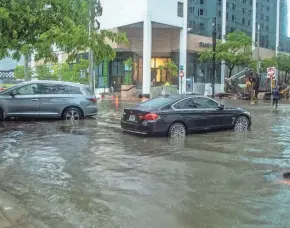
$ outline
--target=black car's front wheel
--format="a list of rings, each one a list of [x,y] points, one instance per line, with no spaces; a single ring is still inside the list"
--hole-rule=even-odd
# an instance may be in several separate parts
[[[249,126],[249,119],[245,116],[240,116],[236,119],[235,123],[234,128],[236,131],[244,131],[248,130]]]
[[[174,123],[174,125],[173,123],[169,129],[168,134],[168,136],[173,138],[178,137],[185,137],[186,135],[186,128],[184,124],[180,123]]]

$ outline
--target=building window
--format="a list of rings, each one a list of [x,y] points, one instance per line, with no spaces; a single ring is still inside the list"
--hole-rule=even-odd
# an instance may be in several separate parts
[[[204,14],[204,10],[203,9],[199,9],[199,16],[203,16]]]
[[[246,3],[246,0],[243,0],[243,3]]]
[[[218,16],[221,17],[221,10],[218,10]]]
[[[200,0],[200,4],[203,5],[204,4],[204,0]]]
[[[194,14],[194,7],[189,7],[189,12],[190,14]]]
[[[236,15],[232,14],[232,21],[235,21],[235,16]]]
[[[232,4],[232,10],[235,10],[236,7],[235,4]]]
[[[245,18],[242,18],[242,24],[245,24]]]
[[[183,17],[184,13],[183,9],[184,7],[183,8],[184,4],[180,2],[178,2],[178,12],[177,13],[178,17]]]
[[[246,11],[245,7],[244,9],[243,7],[242,12],[245,13]]]

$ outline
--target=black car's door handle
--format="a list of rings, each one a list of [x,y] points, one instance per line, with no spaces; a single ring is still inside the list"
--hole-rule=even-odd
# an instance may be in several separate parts
[[[30,99],[33,101],[38,101],[38,99],[34,98],[36,99]]]

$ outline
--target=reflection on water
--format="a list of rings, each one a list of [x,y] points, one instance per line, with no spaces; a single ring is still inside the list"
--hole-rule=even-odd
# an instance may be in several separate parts
[[[290,154],[289,147],[290,143],[289,106],[282,105],[279,112],[271,112],[268,105],[252,106],[247,108],[252,112],[253,118],[252,130],[248,132],[213,132],[202,134],[195,134],[183,139],[151,138],[139,137],[122,133],[119,126],[122,110],[116,112],[112,104],[107,108],[107,103],[101,103],[101,112],[97,119],[81,121],[73,126],[69,123],[56,121],[22,122],[6,122],[0,126],[0,174],[1,190],[15,196],[18,205],[26,209],[30,216],[52,228],[111,227],[289,227],[289,216],[290,190],[289,186],[277,184],[276,180],[281,178],[283,172],[290,169],[289,158]]]

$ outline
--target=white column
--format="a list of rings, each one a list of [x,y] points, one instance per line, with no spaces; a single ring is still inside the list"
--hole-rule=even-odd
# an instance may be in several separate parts
[[[280,35],[280,0],[277,0],[277,7],[276,11],[277,9],[276,16],[277,14],[276,21],[276,43],[275,50],[276,52],[275,51],[276,57],[279,51],[279,43],[280,39],[279,41]]]
[[[152,44],[152,26],[151,17],[147,12],[144,19],[143,32],[143,77],[142,94],[145,95],[150,95],[151,83],[151,64]]]
[[[226,41],[226,4],[227,0],[223,0],[222,5],[222,42],[225,43]],[[226,64],[225,66],[225,61],[222,61],[221,66],[221,91],[219,92],[224,93],[225,85],[225,70]]]
[[[184,76],[185,77],[179,78],[179,93],[185,93],[186,91],[186,85],[187,67],[187,34],[188,36],[187,29],[187,24],[188,6],[188,0],[184,0],[183,3],[183,26],[180,31],[180,46],[179,51],[180,49],[179,58],[179,65],[182,66],[183,66]]]
[[[255,52],[254,54],[255,49],[256,35],[256,0],[253,0],[252,3],[253,4],[252,7],[252,46],[253,56],[255,56]]]

